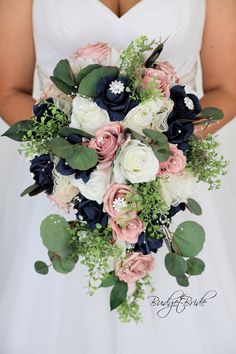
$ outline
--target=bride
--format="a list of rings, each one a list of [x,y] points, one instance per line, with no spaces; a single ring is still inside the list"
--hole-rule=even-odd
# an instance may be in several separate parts
[[[217,132],[227,159],[232,159],[229,175],[225,177],[222,190],[209,193],[200,185],[195,197],[203,207],[205,213],[200,222],[206,227],[207,241],[202,257],[208,266],[202,277],[193,277],[190,287],[181,289],[163,268],[163,259],[166,252],[164,246],[156,256],[156,269],[153,273],[157,297],[164,301],[171,297],[180,295],[182,291],[193,300],[201,300],[204,296],[209,298],[203,305],[188,306],[181,312],[175,306],[166,317],[160,315],[160,307],[152,302],[148,294],[142,305],[143,324],[120,324],[115,313],[109,311],[109,290],[100,288],[92,298],[86,295],[86,271],[80,264],[71,274],[64,276],[53,271],[45,278],[34,272],[33,265],[36,259],[46,259],[47,255],[39,236],[40,221],[53,210],[45,197],[19,199],[18,194],[31,182],[24,159],[15,155],[16,145],[0,141],[3,153],[0,162],[2,169],[1,177],[0,270],[0,354],[121,354],[150,352],[154,353],[235,354],[236,343],[234,330],[236,318],[234,299],[236,294],[236,284],[233,274],[235,267],[235,201],[236,193],[235,180],[234,133],[236,125],[232,120],[236,113],[236,71],[235,67],[236,5],[234,0],[85,0],[0,0],[0,35],[1,39],[0,54],[0,114],[6,123],[12,124],[18,120],[30,118],[34,100],[32,96],[34,71],[36,64],[42,90],[44,83],[43,78],[49,76],[58,60],[69,57],[75,49],[89,43],[102,41],[121,49],[141,35],[147,35],[150,39],[169,38],[159,60],[167,60],[174,66],[185,84],[194,89],[196,81],[196,63],[200,54],[203,82],[202,106],[217,106],[225,112],[225,119],[217,125],[207,128],[204,134]]]

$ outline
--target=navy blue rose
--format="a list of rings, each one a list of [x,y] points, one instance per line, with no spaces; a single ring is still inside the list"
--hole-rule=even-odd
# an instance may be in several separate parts
[[[169,142],[173,144],[178,144],[178,148],[184,151],[186,151],[187,146],[189,145],[184,144],[182,144],[187,142],[194,131],[194,126],[192,122],[187,122],[189,123],[184,122],[181,120],[177,120],[169,123],[169,127],[167,132],[165,133],[167,137]]]
[[[180,203],[176,206],[174,206],[172,205],[169,211],[169,217],[171,218],[175,216],[178,212],[183,211],[186,209],[186,204],[182,202],[183,203]]]
[[[138,105],[138,102],[131,99],[130,97],[130,93],[125,90],[130,85],[130,80],[126,77],[122,77],[108,76],[110,77],[105,77],[100,80],[97,87],[97,97],[94,99],[98,106],[107,111],[109,115],[111,121],[122,121],[131,109]]]
[[[185,122],[194,120],[197,114],[201,113],[201,108],[199,100],[197,96],[193,94],[187,94],[184,86],[177,85],[170,89],[170,97],[174,104],[173,110],[170,114],[168,118],[168,123],[170,123],[177,120],[185,121]]]
[[[138,241],[135,245],[135,250],[138,251],[142,252],[144,255],[148,254],[152,252],[156,253],[158,249],[158,248],[162,247],[163,243],[163,239],[156,239],[148,237],[147,236],[145,232],[142,232],[139,237]]]
[[[53,166],[53,162],[52,162],[49,154],[44,154],[39,156],[35,156],[31,161],[30,171],[33,175],[33,177],[37,185],[42,186],[48,194],[51,194],[53,190],[53,179],[52,174]]]
[[[87,226],[91,228],[95,228],[96,224],[100,224],[103,226],[107,226],[108,222],[108,216],[107,214],[103,212],[103,204],[99,204],[95,201],[89,200],[87,198],[83,197],[74,205],[74,207],[77,211],[76,215],[77,219],[81,221],[86,222]]]
[[[49,107],[54,104],[54,102],[52,98],[48,98],[48,99],[41,101],[33,106],[33,113],[35,117],[37,122],[40,123],[43,117],[46,117],[45,122],[49,121],[51,119],[47,114],[49,111]]]
[[[64,159],[60,159],[57,165],[56,164],[56,169],[61,175],[68,176],[74,174],[75,174],[75,178],[77,179],[81,178],[82,179],[84,183],[87,183],[89,181],[91,173],[97,167],[95,166],[88,170],[82,171],[75,169],[74,169],[68,165],[66,161]]]

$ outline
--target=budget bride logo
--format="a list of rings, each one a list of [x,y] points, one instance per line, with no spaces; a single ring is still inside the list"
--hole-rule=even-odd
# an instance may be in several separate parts
[[[177,290],[169,296],[166,300],[159,297],[155,295],[151,295],[146,298],[150,301],[150,305],[156,310],[156,315],[160,318],[166,318],[171,312],[175,312],[179,314],[184,312],[186,309],[193,308],[200,308],[206,306],[211,300],[217,296],[216,290],[208,290],[202,297],[198,298],[194,298],[181,290]]]

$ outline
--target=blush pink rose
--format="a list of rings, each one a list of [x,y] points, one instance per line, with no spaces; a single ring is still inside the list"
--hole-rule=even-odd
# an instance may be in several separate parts
[[[145,69],[144,74],[143,72],[142,79],[143,85],[144,87],[148,86],[149,83],[154,80],[157,84],[157,88],[161,90],[165,97],[170,97],[170,85],[176,82],[177,80],[176,72],[174,70],[173,66],[172,66],[167,62],[156,62],[154,66],[154,68],[149,68]]]
[[[77,49],[75,53],[74,54],[75,59],[81,58],[85,59],[89,59],[100,64],[104,64],[108,57],[111,53],[111,48],[105,43],[94,43],[96,44],[87,45],[81,48]]]
[[[119,225],[114,219],[110,219],[109,222],[113,231],[114,238],[119,240],[128,242],[132,244],[133,244],[137,243],[139,235],[143,232],[145,228],[141,220],[137,217],[132,219],[125,222],[124,225]]]
[[[110,161],[113,159],[118,148],[123,144],[125,140],[124,135],[124,126],[118,122],[113,122],[106,124],[102,127],[96,131],[95,138],[90,140],[89,147],[98,153],[99,162],[104,163]]]
[[[128,185],[118,184],[112,184],[107,190],[104,197],[103,202],[103,211],[107,213],[111,218],[116,219],[121,219],[127,217],[125,218],[131,219],[136,217],[136,211],[132,211],[127,208],[127,204],[125,200],[126,195],[132,191]],[[124,207],[123,209],[122,207],[122,203]]]
[[[171,144],[170,146],[170,150],[172,154],[167,161],[163,162],[160,163],[160,167],[158,172],[158,176],[175,175],[179,175],[183,174],[183,171],[186,165],[186,156],[184,156],[183,151],[178,149],[177,145]]]
[[[127,282],[129,284],[131,284],[135,282],[145,276],[146,274],[154,269],[154,262],[155,260],[153,256],[149,254],[147,255],[143,255],[142,253],[138,252],[134,252],[134,253],[123,261],[117,261],[116,263],[115,270],[115,274],[118,276],[119,280]]]
[[[70,207],[69,203],[67,203],[59,199],[55,194],[50,194],[52,195],[47,195],[47,196],[52,203],[56,205],[61,209],[62,209],[66,212],[69,213],[69,209]]]

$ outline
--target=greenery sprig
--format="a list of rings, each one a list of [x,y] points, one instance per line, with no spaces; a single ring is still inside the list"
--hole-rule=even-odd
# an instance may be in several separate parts
[[[137,204],[140,210],[139,215],[140,218],[144,223],[146,227],[146,231],[148,236],[154,238],[160,238],[164,236],[161,232],[161,224],[156,224],[158,225],[153,224],[152,220],[156,220],[161,219],[162,223],[168,223],[168,207],[162,196],[162,191],[159,179],[151,182],[145,183],[133,184],[132,187],[135,193],[127,193],[126,198],[127,202],[131,204]]]
[[[88,292],[91,296],[98,289],[101,281],[104,277],[109,271],[112,266],[108,263],[112,258],[117,259],[121,259],[123,256],[123,251],[120,246],[119,246],[113,242],[112,231],[109,227],[104,228],[99,225],[97,225],[96,229],[90,229],[80,223],[76,223],[76,225],[71,229],[72,239],[73,251],[76,255],[80,257],[80,263],[86,266],[88,271]]]
[[[219,189],[221,184],[220,175],[225,175],[227,172],[227,168],[229,161],[225,160],[223,156],[217,154],[217,150],[219,143],[214,136],[210,135],[204,138],[193,136],[189,142],[190,146],[189,150],[187,152],[187,167],[191,168],[194,175],[198,180],[207,183],[209,186],[209,190]]]
[[[139,301],[145,299],[145,288],[149,287],[149,290],[153,293],[155,290],[152,285],[151,281],[151,277],[148,273],[145,277],[137,281],[135,290],[131,297],[129,297],[118,307],[117,308],[118,315],[121,322],[126,323],[131,322],[133,319],[136,323],[144,321],[143,320],[142,314],[140,310]]]
[[[53,138],[57,136],[58,130],[63,127],[68,126],[70,123],[69,117],[62,111],[57,108],[54,104],[49,104],[47,110],[43,113],[42,117],[39,123],[34,116],[32,119],[34,125],[32,129],[28,130],[22,140],[21,149],[20,147],[19,152],[24,154],[27,158],[37,154],[41,155],[50,151],[50,143]]]
[[[139,99],[138,91],[141,85],[141,74],[145,59],[145,53],[152,50],[154,45],[156,44],[155,40],[149,42],[147,36],[142,36],[132,42],[121,54],[121,59],[120,74],[129,77],[131,81],[130,87],[130,97],[133,99]],[[145,99],[146,99],[146,94],[144,95]]]

